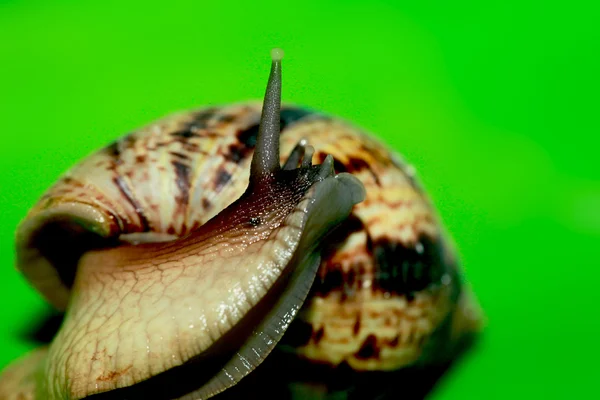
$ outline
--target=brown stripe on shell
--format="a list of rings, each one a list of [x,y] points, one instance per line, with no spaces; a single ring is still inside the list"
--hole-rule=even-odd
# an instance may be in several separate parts
[[[141,225],[141,231],[146,232],[150,231],[152,229],[148,219],[145,214],[144,208],[142,206],[135,196],[132,190],[124,178],[124,177],[119,174],[118,166],[122,165],[123,161],[121,158],[122,151],[121,150],[121,146],[128,147],[132,146],[133,139],[132,135],[128,135],[122,139],[111,144],[107,149],[108,154],[112,157],[113,163],[111,167],[115,174],[113,181],[116,186],[120,191],[125,199],[130,203],[137,214]]]
[[[142,207],[134,196],[133,193],[124,179],[120,176],[115,176],[113,180],[115,184],[119,189],[127,201],[129,201],[138,215],[141,225],[141,230],[144,232],[150,231],[151,227]]]
[[[190,167],[184,163],[176,160],[174,160],[171,162],[175,171],[177,188],[178,187],[181,195],[177,199],[180,206],[185,210],[189,202],[189,191],[191,183],[190,180]]]
[[[356,336],[359,332],[360,330],[361,320],[360,316],[357,316],[356,319],[356,321],[353,327],[353,335]]]
[[[190,160],[190,157],[187,155],[183,153],[175,151],[172,151],[168,153],[176,158],[183,160]]]

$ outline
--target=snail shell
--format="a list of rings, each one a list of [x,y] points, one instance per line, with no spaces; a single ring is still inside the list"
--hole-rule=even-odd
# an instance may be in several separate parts
[[[166,245],[197,231],[244,195],[251,173],[252,159],[259,135],[262,108],[260,103],[239,103],[174,114],[131,133],[90,156],[66,173],[35,205],[17,231],[17,267],[31,283],[56,308],[67,311],[63,326],[49,349],[41,382],[35,390],[50,399],[78,399],[107,392],[141,387],[145,383],[193,360],[200,350],[206,350],[196,339],[193,345],[184,345],[189,337],[214,334],[195,313],[202,305],[190,298],[165,304],[164,298],[176,299],[181,272],[162,267],[160,276],[133,268],[103,274],[85,257],[130,243],[136,246],[163,241]],[[366,196],[321,245],[319,264],[315,264],[314,284],[278,349],[306,362],[335,366],[346,365],[355,371],[390,371],[418,363],[440,363],[463,336],[479,329],[477,309],[461,279],[456,256],[445,235],[434,210],[415,177],[413,169],[371,135],[341,119],[293,105],[283,105],[279,115],[281,164],[299,155],[317,164],[326,163],[327,154],[332,156],[335,174],[350,173],[364,185]],[[4,374],[33,374],[40,356],[36,351],[30,364],[21,362]],[[172,329],[152,325],[159,311],[186,321],[174,323]],[[207,398],[221,390],[192,395],[186,389],[176,395],[182,398]],[[248,219],[249,228],[263,225],[265,217],[261,214]],[[155,292],[155,279],[170,290]],[[236,286],[235,276],[228,280],[232,292]],[[262,258],[278,249],[256,253]],[[331,198],[329,207],[336,207],[337,198]],[[178,312],[168,309],[177,303]],[[276,192],[270,201],[278,202]]]

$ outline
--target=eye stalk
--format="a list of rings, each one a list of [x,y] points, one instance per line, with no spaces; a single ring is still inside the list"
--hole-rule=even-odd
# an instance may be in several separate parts
[[[281,61],[283,57],[283,50],[276,48],[271,51],[272,64],[265,94],[257,142],[251,165],[251,182],[255,182],[267,176],[271,176],[280,170],[280,160],[279,145],[281,96],[282,78]]]

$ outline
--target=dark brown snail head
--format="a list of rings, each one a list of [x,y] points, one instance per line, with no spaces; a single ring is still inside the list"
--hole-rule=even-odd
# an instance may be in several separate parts
[[[235,384],[262,362],[280,339],[305,299],[319,264],[319,246],[322,238],[349,215],[354,205],[365,198],[364,188],[358,179],[346,173],[335,175],[330,155],[321,165],[312,165],[312,149],[303,141],[293,150],[282,169],[279,154],[279,131],[281,84],[281,50],[275,50],[254,154],[251,162],[248,188],[241,197],[208,221],[180,238],[164,241],[164,233],[145,236],[141,244],[126,243],[118,239],[128,233],[122,220],[90,202],[55,197],[43,200],[44,206],[33,212],[19,229],[17,247],[19,268],[40,292],[56,306],[66,308],[65,320],[49,349],[35,389],[39,398],[58,399],[107,398],[171,399],[189,395],[195,398],[207,398]],[[111,204],[116,214],[120,206]],[[114,184],[121,178],[112,176]]]

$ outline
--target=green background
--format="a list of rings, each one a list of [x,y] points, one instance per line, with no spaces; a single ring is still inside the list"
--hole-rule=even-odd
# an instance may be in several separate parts
[[[172,111],[213,103],[225,103],[263,96],[271,46],[284,47],[284,100],[305,104],[346,118],[376,133],[413,162],[459,248],[467,274],[490,321],[480,345],[458,364],[432,395],[432,399],[598,398],[599,350],[600,185],[599,144],[600,35],[598,10],[574,1],[563,3],[504,1],[499,4],[455,2],[329,1],[264,2],[134,1],[0,0],[0,263],[0,291],[3,301],[0,334],[0,368],[32,346],[18,336],[47,306],[13,269],[13,229],[36,199],[69,165],[117,136]]]

